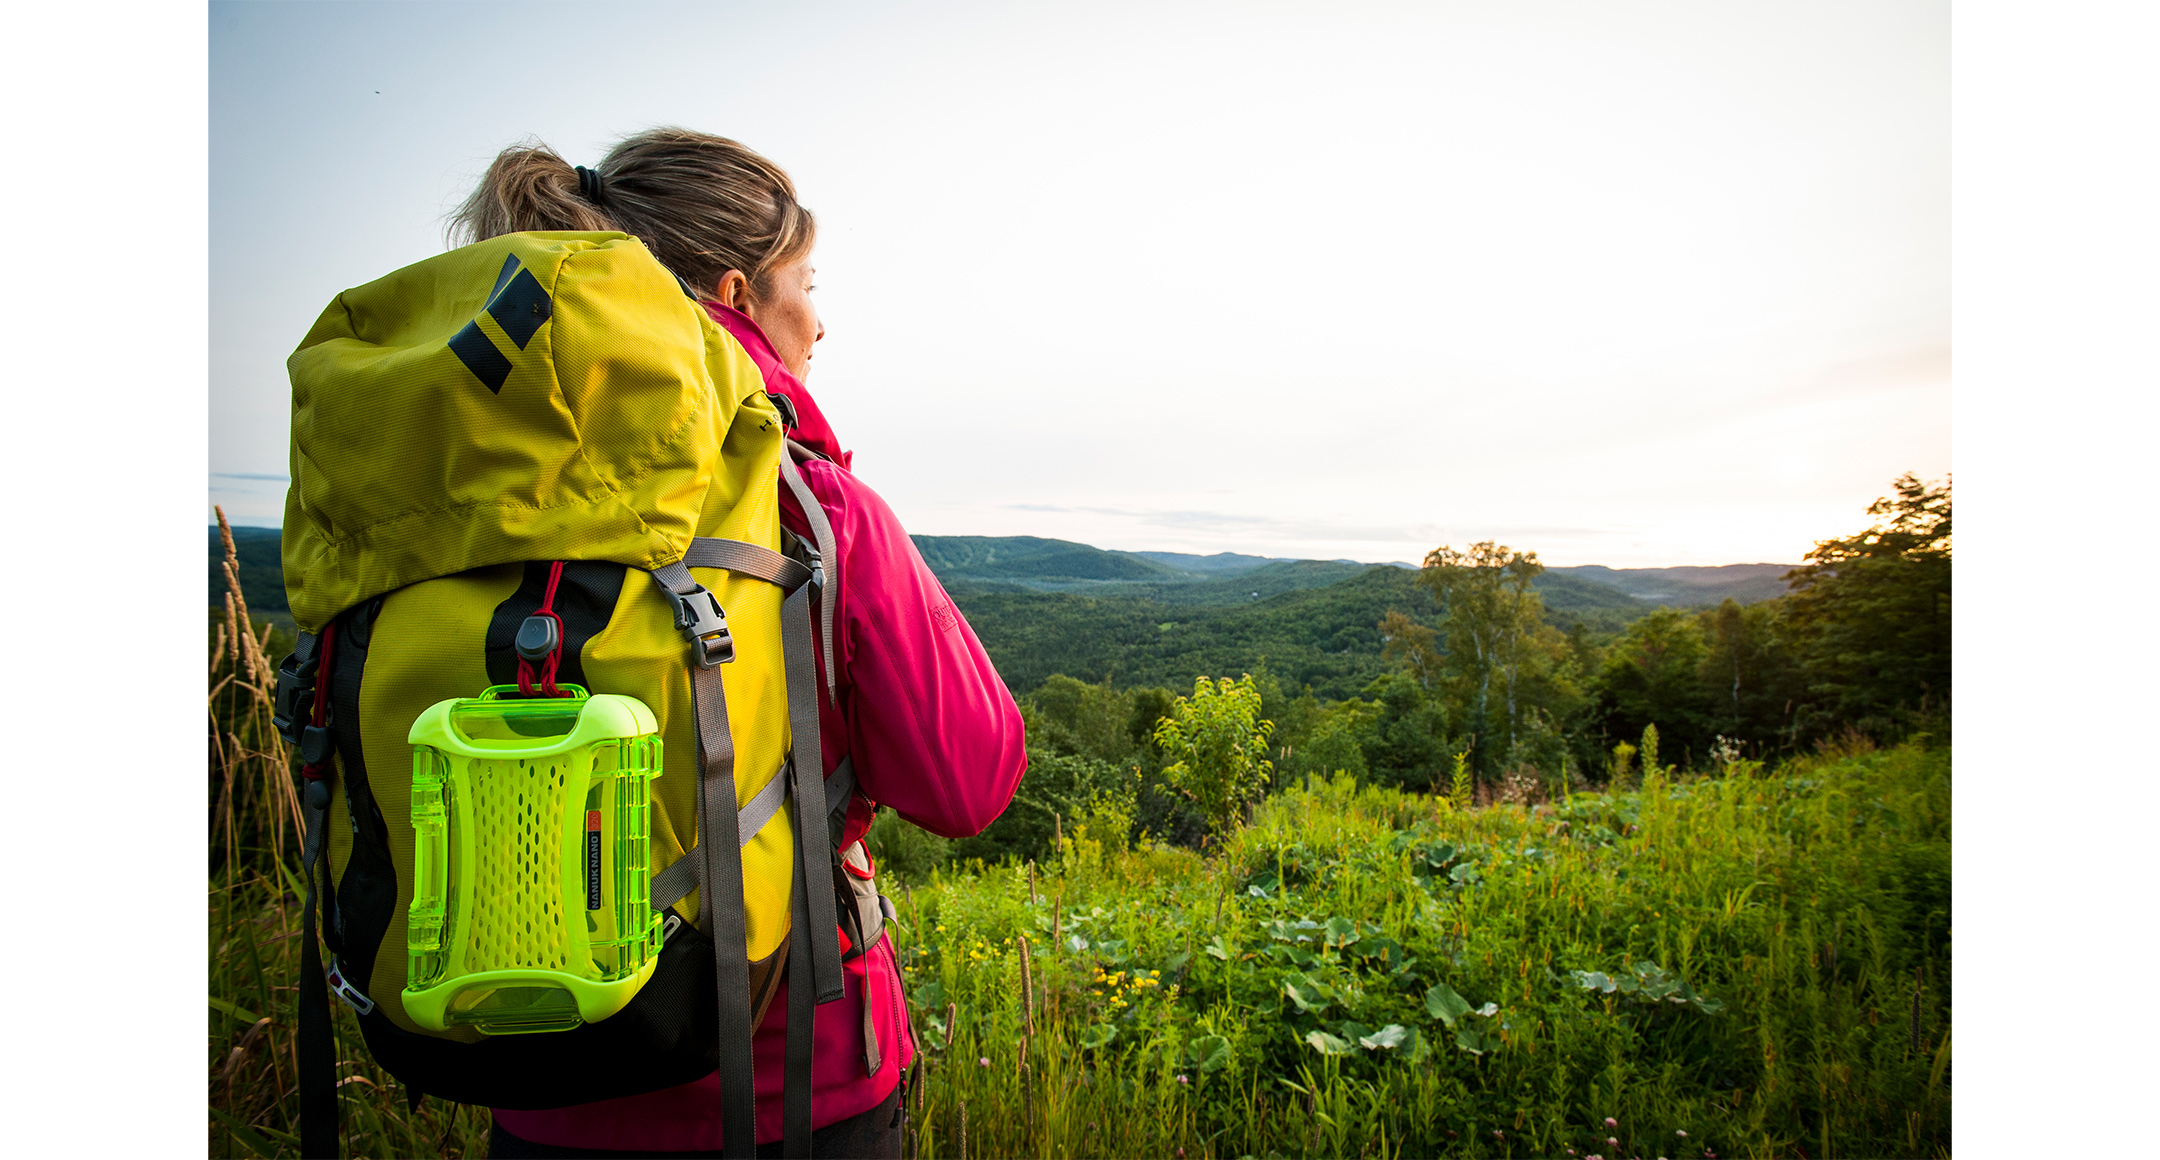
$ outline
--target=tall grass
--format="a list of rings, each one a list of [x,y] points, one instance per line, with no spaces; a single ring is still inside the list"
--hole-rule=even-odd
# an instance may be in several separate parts
[[[1793,1156],[1946,1156],[1950,1153],[1949,752],[1912,746],[1883,752],[1850,751],[1686,781],[1653,773],[1632,793],[1580,795],[1554,806],[1469,808],[1337,778],[1282,790],[1215,856],[1068,829],[1052,862],[939,868],[888,886],[922,1057],[910,1144],[914,1156]],[[286,645],[236,601],[212,621],[207,713],[210,770],[208,1150],[214,1156],[297,1155],[295,1015],[302,889],[297,801],[285,747],[269,725],[273,659]],[[371,1064],[349,1010],[333,1001],[345,1153],[355,1156],[484,1156],[487,1115],[429,1100],[412,1110],[394,1079]],[[1643,997],[1682,984],[1703,1002]],[[1439,986],[1462,998],[1467,1014],[1427,997]],[[1585,989],[1582,971],[1635,988]]]

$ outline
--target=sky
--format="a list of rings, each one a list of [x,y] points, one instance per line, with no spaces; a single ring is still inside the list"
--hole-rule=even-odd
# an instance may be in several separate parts
[[[334,294],[442,250],[444,218],[499,149],[531,134],[587,165],[622,135],[662,123],[736,137],[786,167],[820,222],[816,300],[827,329],[807,380],[865,479],[917,534],[1038,535],[1123,549],[1414,562],[1436,545],[1495,539],[1558,565],[1654,566],[1797,561],[1815,541],[1856,531],[1897,474],[1950,471],[1949,11],[1942,3],[1629,3],[1356,4],[210,4],[209,9],[209,498],[243,524],[276,525],[283,509],[289,389],[282,361]]]

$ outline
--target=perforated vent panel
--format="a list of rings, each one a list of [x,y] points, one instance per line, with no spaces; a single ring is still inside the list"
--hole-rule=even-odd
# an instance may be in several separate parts
[[[515,967],[569,970],[571,965],[565,931],[563,861],[563,843],[568,770],[564,762],[585,759],[582,754],[551,760],[471,760],[468,772],[475,790],[470,799],[474,862],[473,897],[464,971],[473,972]]]

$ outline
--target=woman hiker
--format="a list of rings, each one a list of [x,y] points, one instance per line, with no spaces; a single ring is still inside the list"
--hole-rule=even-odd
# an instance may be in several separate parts
[[[782,169],[731,139],[664,127],[621,140],[594,168],[574,167],[543,145],[513,147],[498,156],[452,222],[459,244],[525,231],[621,231],[637,238],[698,297],[705,311],[746,349],[778,405],[801,472],[831,522],[841,583],[830,617],[837,696],[827,696],[824,652],[818,658],[825,773],[850,758],[857,786],[839,849],[848,850],[868,830],[877,803],[934,833],[954,838],[977,833],[1006,807],[1026,766],[1020,713],[982,647],[883,500],[851,472],[852,457],[805,386],[814,345],[825,334],[811,299],[815,222]],[[905,1073],[915,1054],[900,979],[888,940],[845,962],[845,999],[816,1007],[813,1150],[818,1156],[900,1157]],[[551,1110],[493,1112],[491,1157],[719,1156],[722,1139],[717,1073],[680,1087]],[[786,1001],[774,999],[753,1040],[760,1156],[780,1154]],[[872,1030],[883,1047],[875,1073],[866,1069],[862,996],[872,993]],[[813,533],[795,497],[782,488],[782,525],[805,539]],[[867,875],[868,857],[856,846],[847,859],[850,871]]]

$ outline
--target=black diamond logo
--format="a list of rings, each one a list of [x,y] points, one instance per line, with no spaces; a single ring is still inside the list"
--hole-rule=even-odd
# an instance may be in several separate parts
[[[522,351],[542,324],[552,316],[552,300],[528,270],[522,269],[515,255],[506,258],[484,310]],[[512,369],[512,364],[474,320],[465,325],[449,340],[448,347],[492,393],[498,393]]]

